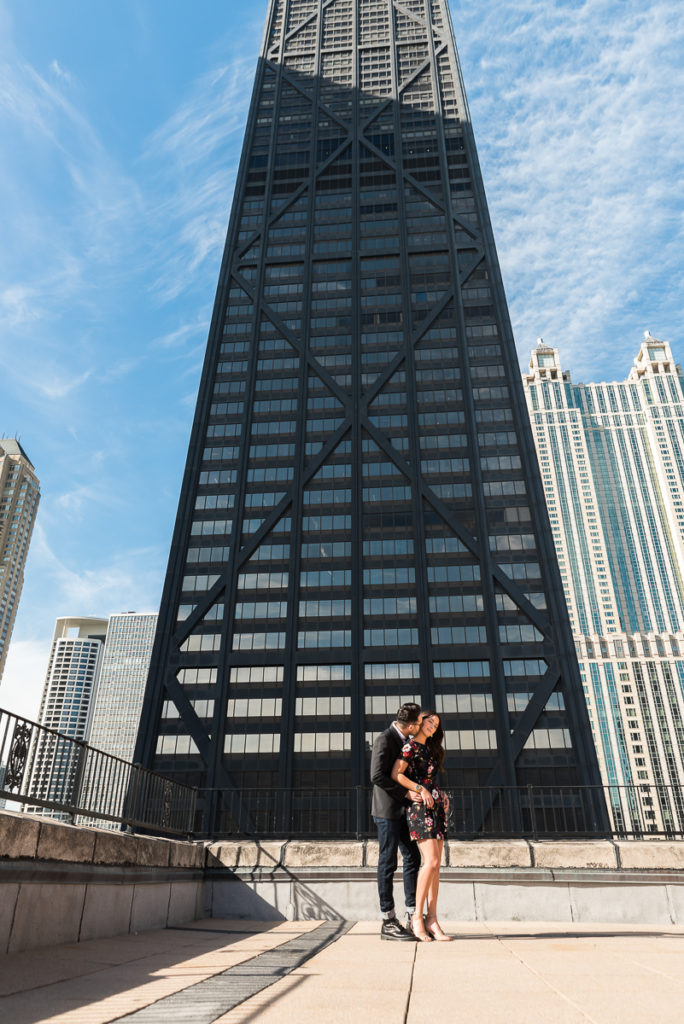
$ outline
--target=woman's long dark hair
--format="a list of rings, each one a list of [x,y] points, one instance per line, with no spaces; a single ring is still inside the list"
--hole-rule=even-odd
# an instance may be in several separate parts
[[[439,725],[435,731],[431,736],[426,738],[426,746],[430,754],[436,762],[438,770],[441,770],[445,758],[444,737],[444,732],[439,714],[435,711],[427,711],[423,713],[423,719],[429,717],[437,717],[439,721]]]

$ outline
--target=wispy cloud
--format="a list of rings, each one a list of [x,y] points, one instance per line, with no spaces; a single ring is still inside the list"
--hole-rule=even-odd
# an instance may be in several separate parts
[[[684,254],[684,222],[681,197],[673,187],[684,171],[684,138],[680,130],[684,89],[684,23],[679,2],[660,0],[644,5],[631,0],[577,0],[562,4],[541,4],[533,0],[503,3],[486,0],[479,4],[459,6],[454,16],[492,216],[521,359],[526,361],[537,334],[561,348],[564,361],[578,378],[625,375],[637,350],[642,327],[673,338],[681,319],[681,267]]]
[[[206,316],[198,317],[194,322],[182,324],[173,330],[157,338],[152,341],[152,347],[157,349],[176,350],[180,348],[184,348],[189,340],[198,338],[206,335],[208,321],[208,312]]]
[[[64,398],[87,381],[93,371],[89,369],[77,375],[61,375],[57,377],[54,376],[35,381],[35,385],[44,396],[51,399],[60,398]]]
[[[60,79],[70,84],[72,80],[72,76],[66,69],[62,68],[57,59],[55,57],[50,64],[50,70]]]
[[[190,96],[168,120],[152,133],[144,154],[145,162],[156,169],[154,180],[162,197],[153,210],[154,219],[161,228],[157,240],[158,275],[153,285],[159,302],[168,302],[194,286],[199,273],[211,265],[213,276],[225,236],[232,193],[250,98],[250,84],[254,70],[254,56],[244,57],[244,50],[229,61],[204,74],[196,83]]]
[[[95,504],[110,507],[122,507],[123,503],[121,499],[112,494],[111,490],[89,484],[81,484],[54,497],[53,505],[58,511],[60,515],[65,515],[72,519],[79,518],[89,506]],[[95,453],[95,458],[90,461],[101,464],[103,463],[102,453]],[[43,544],[47,544],[46,534],[43,534]]]
[[[51,548],[45,532],[38,523],[36,529],[34,558],[40,561],[52,579],[54,587],[60,598],[59,605],[64,609],[76,609],[66,614],[79,614],[110,615],[114,609],[131,608],[142,609],[158,606],[160,577],[159,552],[158,548],[129,549],[114,553],[105,552],[101,563],[93,566],[73,568]],[[150,568],[150,557],[154,558],[154,568]]]
[[[0,126],[4,139],[0,176],[0,246],[1,388],[14,392],[2,411],[22,433],[44,487],[14,644],[41,643],[40,689],[55,616],[157,606],[202,354],[246,120],[261,26],[240,24],[240,36],[217,42],[214,27],[193,39],[191,54],[169,25],[159,34],[158,5],[131,5],[140,18],[142,49],[165,42],[157,81],[143,59],[131,67],[142,116],[99,91],[88,60],[69,62],[57,51],[31,59],[14,44],[7,2],[0,0]],[[679,0],[562,0],[480,0],[455,6],[454,19],[497,242],[522,361],[539,334],[559,346],[576,379],[624,376],[645,327],[678,343],[684,239],[679,183],[683,178],[684,21]],[[38,673],[30,646],[25,674]],[[191,81],[185,65],[207,69]]]
[[[36,289],[31,288],[24,284],[8,284],[0,293],[0,309],[3,320],[7,326],[14,327],[26,322],[40,318],[41,312],[37,304],[37,294]]]
[[[58,354],[54,351],[60,318],[69,316],[73,353],[79,348],[75,332],[80,319],[96,320],[103,312],[102,296],[115,280],[121,284],[130,273],[129,261],[122,259],[122,250],[128,243],[131,224],[140,208],[140,192],[134,180],[110,154],[85,111],[82,92],[75,88],[71,74],[55,60],[43,75],[14,46],[10,32],[4,36],[0,50],[0,128],[4,136],[3,161],[0,167],[0,212],[4,243],[0,255],[0,312],[6,329],[0,342],[0,351],[17,381],[40,400],[62,400],[86,379],[91,370],[69,368],[65,374],[63,344]]]
[[[12,639],[0,689],[0,703],[8,709],[33,718],[37,716],[55,620],[62,615],[91,615],[106,618],[113,613],[128,610],[146,612],[158,610],[162,576],[163,552],[157,547],[125,549],[114,553],[103,550],[100,562],[85,567],[74,568],[73,563],[55,553],[42,526],[37,522],[31,552],[32,575],[27,581],[33,613],[29,619],[24,619],[20,634]],[[40,591],[32,592],[34,582],[39,574],[43,582]]]

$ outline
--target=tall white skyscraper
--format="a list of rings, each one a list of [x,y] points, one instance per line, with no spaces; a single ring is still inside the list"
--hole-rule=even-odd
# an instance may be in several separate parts
[[[107,619],[63,617],[57,619],[52,644],[38,721],[42,726],[77,740],[86,740],[91,698],[96,687],[108,624]],[[50,733],[42,733],[31,751],[30,794],[43,800],[61,802],[73,795],[78,768],[78,760],[74,755],[73,745]],[[31,806],[26,809],[36,813],[54,814],[49,810]]]
[[[25,563],[40,496],[39,483],[32,464],[18,441],[11,438],[0,438],[0,681],[2,676],[23,584]]]
[[[133,760],[145,689],[157,623],[157,614],[139,614],[129,612],[110,616],[97,686],[92,697],[87,734],[90,747],[129,762]],[[96,808],[106,806],[110,813],[116,815],[123,813],[127,789],[118,785],[118,772],[110,770],[109,763],[93,754],[84,773],[80,794],[81,802]],[[115,823],[104,819],[78,817],[78,822],[85,824],[96,822],[99,827],[117,827]]]
[[[684,826],[684,380],[680,366],[675,364],[669,344],[655,339],[647,332],[627,381],[595,384],[572,384],[570,373],[562,368],[558,350],[539,342],[523,380],[592,728],[604,781],[612,786],[610,798],[614,819],[631,827],[640,816],[653,829]],[[639,786],[628,800],[619,785]]]
[[[86,741],[89,746],[127,761],[132,761],[158,615],[129,613],[112,615],[109,619],[61,617],[56,624],[39,717],[41,725],[76,739]],[[81,799],[93,799],[96,807],[98,786],[108,787],[107,806],[114,815],[121,810],[125,789],[118,795],[111,795],[117,779],[103,759],[78,762],[73,746],[53,735],[44,735],[35,744],[32,754],[30,793],[44,800]],[[48,809],[41,813],[61,815]]]
[[[135,745],[157,622],[157,614],[138,614],[131,612],[110,616],[97,688],[91,704],[91,712],[88,730],[88,741],[91,746],[129,761],[133,758]]]

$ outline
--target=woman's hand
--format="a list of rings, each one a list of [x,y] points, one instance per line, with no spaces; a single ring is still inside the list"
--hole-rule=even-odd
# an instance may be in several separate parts
[[[448,795],[444,793],[443,798],[443,804],[445,812],[446,813],[448,814],[450,805],[450,800]]]
[[[423,802],[427,808],[432,808],[434,805],[434,799],[431,793],[426,789],[428,788],[423,787],[420,792],[421,797]]]

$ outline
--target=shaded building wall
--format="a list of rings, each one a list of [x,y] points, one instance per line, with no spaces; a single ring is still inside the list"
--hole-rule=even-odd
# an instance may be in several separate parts
[[[519,372],[447,7],[443,0],[273,1],[269,7],[171,551],[137,754],[147,765],[207,788],[207,831],[229,828],[215,791],[314,787],[334,791],[365,784],[371,742],[407,698],[435,707],[445,722],[451,777],[462,785],[597,782],[598,774],[534,452]]]

